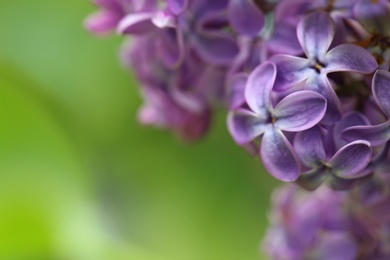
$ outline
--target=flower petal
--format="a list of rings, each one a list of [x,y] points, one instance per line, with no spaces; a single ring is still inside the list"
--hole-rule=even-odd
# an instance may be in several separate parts
[[[86,29],[96,34],[100,34],[103,35],[108,33],[112,31],[117,25],[122,17],[117,14],[113,12],[107,11],[102,11],[91,15],[85,20],[84,25]]]
[[[227,84],[228,86],[229,100],[229,104],[231,109],[236,109],[243,105],[245,101],[245,87],[248,79],[248,75],[245,73],[237,73],[230,77]]]
[[[333,137],[336,149],[338,150],[339,149],[348,143],[348,142],[343,139],[342,139],[341,135],[344,130],[349,127],[356,126],[361,126],[368,125],[370,124],[367,118],[362,114],[354,111],[344,115],[342,119],[334,125],[333,130]],[[356,140],[360,140],[362,139],[358,139]]]
[[[202,58],[204,60],[212,64],[219,65],[227,65],[231,63],[234,59],[238,53],[239,49],[237,44],[234,38],[230,34],[220,31],[202,31],[195,37],[193,43],[197,52]]]
[[[157,48],[159,57],[163,64],[169,68],[174,68],[181,64],[183,60],[185,49],[183,39],[181,32],[173,28],[167,28],[160,30],[160,37],[157,38],[158,44]]]
[[[318,246],[318,255],[320,255],[322,259],[343,260],[352,260],[357,259],[358,255],[358,247],[356,242],[346,233],[341,231],[337,232],[330,232],[324,233]]]
[[[265,132],[262,140],[260,153],[264,166],[271,175],[278,179],[286,182],[290,182],[294,181],[299,177],[300,173],[299,159],[298,159],[292,146],[282,132],[277,129],[273,128]]]
[[[325,57],[324,61],[327,65],[326,66],[326,72],[347,71],[352,71],[361,73],[366,74],[372,73],[378,66],[378,65],[374,57],[368,51],[361,47],[354,44],[343,44],[337,46],[328,52]]]
[[[243,35],[251,37],[255,37],[259,34],[263,27],[265,22],[265,18],[263,13],[255,4],[253,0],[230,0],[228,8],[228,16],[232,26],[236,32]]]
[[[324,117],[322,121],[323,124],[332,124],[340,120],[341,116],[341,108],[340,101],[338,97],[334,91],[329,81],[326,76],[327,75],[321,74],[313,74],[313,76],[308,79],[306,83],[306,88],[314,91],[322,95],[326,99],[327,103],[327,109]]]
[[[275,65],[269,62],[265,62],[256,68],[250,75],[247,82],[245,90],[245,97],[249,107],[255,112],[263,116],[267,116],[271,107],[271,92],[275,79],[276,74],[276,70]]]
[[[177,15],[178,14],[182,13],[186,8],[188,5],[188,0],[167,0],[169,8],[170,8],[173,13]]]
[[[317,127],[313,127],[309,129],[302,132],[298,132],[295,137],[294,142],[294,148],[299,157],[303,163],[308,167],[312,168],[321,165],[326,158],[326,153],[325,153],[323,141],[320,129]]]
[[[139,12],[137,13],[133,13],[128,15],[122,19],[119,23],[117,28],[117,32],[120,34],[133,34],[137,35],[147,33],[152,31],[157,27],[153,24],[152,19],[156,13],[152,12]]]
[[[273,112],[273,116],[276,120],[275,125],[281,129],[287,131],[296,132],[305,130],[310,128],[317,124],[323,117],[325,113],[327,105],[325,98],[321,95],[313,91],[304,90],[302,91],[294,92],[283,99],[278,103]]]
[[[231,111],[228,115],[228,128],[233,138],[237,143],[241,145],[246,144],[250,142],[257,137],[263,134],[264,132],[269,126],[260,118],[254,113],[248,110],[242,109]]]
[[[390,118],[390,72],[382,70],[378,70],[374,75],[373,79],[372,88],[373,95],[378,105],[386,115]]]
[[[376,147],[385,144],[390,138],[390,121],[385,122],[379,125],[369,126],[355,126],[347,128],[343,131],[341,137],[345,140],[350,141],[361,140],[365,140],[369,142],[373,147]]]
[[[323,12],[315,12],[304,17],[299,23],[297,29],[297,33],[298,39],[304,51],[308,58],[314,59],[319,57],[323,57],[327,51],[333,39],[335,32],[334,24],[331,18],[327,13]]]
[[[309,67],[309,61],[306,59],[293,56],[285,55],[279,54],[281,55],[275,55],[270,58],[270,61],[276,64],[277,72],[274,89],[278,91],[282,91],[288,89],[297,84],[303,81],[308,78],[311,74],[311,70]]]
[[[353,142],[346,145],[336,152],[336,153],[329,161],[328,165],[331,169],[332,173],[341,178],[351,178],[362,177],[356,175],[366,167],[371,159],[371,150],[370,143],[366,141],[359,140]]]

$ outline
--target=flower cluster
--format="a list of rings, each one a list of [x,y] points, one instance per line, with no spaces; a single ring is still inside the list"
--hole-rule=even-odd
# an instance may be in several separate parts
[[[388,174],[371,180],[363,185],[355,187],[352,192],[340,191],[336,192],[324,186],[313,192],[308,192],[295,186],[286,186],[281,188],[274,193],[273,201],[274,205],[269,218],[271,223],[263,243],[264,250],[275,260],[300,260],[323,259],[342,260],[369,259],[384,260],[390,258],[390,212],[388,211],[390,200],[389,194],[390,180]]]
[[[210,128],[214,114],[219,108],[228,111],[227,127],[235,142],[256,156],[260,155],[264,166],[272,176],[285,182],[294,182],[311,193],[306,193],[291,185],[278,193],[271,219],[273,225],[267,239],[266,249],[276,259],[390,259],[389,246],[390,214],[385,210],[390,204],[390,196],[386,193],[390,186],[389,175],[390,167],[389,151],[390,135],[390,0],[192,0],[93,0],[102,10],[87,19],[85,26],[94,33],[101,34],[113,31],[131,38],[124,48],[122,58],[138,78],[144,100],[139,116],[140,122],[172,130],[188,141],[203,137]]]

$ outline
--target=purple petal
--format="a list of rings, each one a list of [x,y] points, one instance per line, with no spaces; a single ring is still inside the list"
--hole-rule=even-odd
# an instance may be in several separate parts
[[[289,95],[279,102],[275,108],[273,113],[273,117],[277,119],[275,126],[283,130],[292,132],[296,132],[305,130],[310,128],[317,124],[323,117],[325,113],[327,107],[325,98],[316,92],[304,90],[293,93]]]
[[[260,153],[264,166],[271,175],[278,179],[286,182],[290,182],[294,181],[299,177],[300,171],[299,160],[292,146],[282,132],[277,129],[273,128],[265,132],[262,140]]]
[[[371,150],[370,143],[366,141],[358,140],[346,145],[339,150],[337,152],[329,161],[328,165],[331,169],[332,173],[339,177],[344,178],[355,178],[361,176],[356,176],[359,172],[366,168],[371,159]]]
[[[256,68],[250,75],[247,82],[245,90],[245,97],[249,107],[255,112],[264,116],[268,115],[271,107],[271,92],[275,79],[276,73],[276,69],[274,64],[266,62]]]
[[[104,11],[97,13],[93,14],[86,19],[84,23],[86,29],[96,34],[105,34],[111,32],[116,27],[122,17],[117,14],[109,11]]]
[[[135,35],[147,33],[153,31],[157,27],[153,24],[152,19],[155,14],[154,12],[138,12],[140,13],[136,13],[130,14],[123,18],[118,25],[117,32],[120,34],[135,34]]]
[[[325,180],[327,175],[325,170],[324,167],[318,167],[320,168],[316,168],[309,172],[302,174],[297,181],[298,185],[307,190],[312,191],[318,188]]]
[[[160,34],[158,38],[158,45],[157,49],[158,51],[159,57],[166,67],[170,68],[174,68],[181,64],[183,60],[184,52],[184,45],[183,38],[181,32],[175,29],[171,28],[164,28],[166,29],[160,30]]]
[[[264,26],[265,20],[263,12],[258,8],[252,0],[230,0],[228,8],[228,16],[232,26],[238,33],[246,36],[253,37],[257,36],[260,32]]]
[[[378,70],[374,75],[372,86],[372,89],[373,95],[378,105],[386,115],[390,118],[390,72],[382,70]]]
[[[228,80],[228,86],[230,109],[236,109],[243,105],[245,101],[245,87],[248,79],[248,75],[245,73],[238,73],[234,75]]]
[[[271,62],[275,63],[277,72],[274,89],[278,91],[282,91],[291,88],[292,86],[301,82],[308,78],[311,74],[311,70],[309,67],[309,62],[307,59],[286,55],[275,55],[270,58]]]
[[[306,85],[307,88],[316,92],[322,95],[326,99],[327,103],[327,109],[324,117],[321,123],[328,124],[332,124],[340,120],[341,116],[341,108],[340,101],[338,97],[334,91],[327,77],[323,74],[315,74],[307,80]]]
[[[182,13],[186,8],[188,5],[189,0],[167,0],[169,8],[170,8],[173,13],[177,15],[178,14]]]
[[[267,42],[268,47],[272,53],[276,54],[281,53],[279,54],[296,55],[302,55],[302,49],[296,35],[296,27],[292,24],[285,22],[280,22],[276,24],[275,23],[275,27],[271,37]],[[288,42],[288,44],[285,43]]]
[[[342,132],[342,138],[348,141],[363,140],[367,141],[374,147],[376,147],[385,144],[390,138],[390,121],[385,122],[379,125],[369,126],[356,126],[350,127],[346,129]]]
[[[341,135],[344,130],[349,127],[356,126],[360,126],[369,125],[369,121],[368,120],[363,114],[356,112],[352,112],[345,115],[344,116],[339,122],[334,125],[333,132],[333,137],[336,149],[338,150],[339,149],[348,143],[343,139],[342,139]],[[362,140],[360,139],[355,139],[358,140]]]
[[[326,69],[327,72],[346,71],[352,71],[361,73],[366,74],[372,73],[378,66],[378,65],[375,59],[368,51],[361,47],[354,44],[342,44],[334,48],[327,53],[324,62],[327,64]]]
[[[343,232],[329,232],[320,237],[322,238],[320,243],[318,246],[318,253],[321,257],[321,259],[344,260],[353,260],[357,258],[358,254],[358,248],[356,242],[349,236]]]
[[[323,12],[315,12],[304,17],[299,23],[297,29],[297,33],[298,39],[302,47],[308,58],[320,58],[324,56],[327,51],[332,41],[334,36],[335,30],[333,22],[331,18],[327,13]]]
[[[237,109],[239,110],[231,111],[228,115],[228,128],[233,138],[237,143],[241,145],[246,144],[250,142],[257,137],[263,134],[264,132],[269,126],[265,124],[263,119],[258,117],[255,113],[244,109]]]
[[[305,131],[297,133],[294,140],[294,148],[299,157],[305,166],[310,167],[320,166],[326,158],[322,136],[321,131],[318,127],[314,127]]]
[[[227,65],[231,63],[234,59],[238,53],[239,49],[237,44],[235,40],[232,36],[227,33],[218,31],[213,32],[209,31],[204,31],[199,33],[193,42],[199,55],[206,61],[212,64],[219,65]]]

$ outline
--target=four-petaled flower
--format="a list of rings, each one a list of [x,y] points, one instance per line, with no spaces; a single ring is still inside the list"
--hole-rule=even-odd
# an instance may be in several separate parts
[[[313,91],[304,90],[293,93],[287,96],[283,99],[274,107],[272,103],[271,93],[276,75],[276,70],[275,65],[269,62],[265,62],[254,70],[249,77],[245,89],[245,99],[250,109],[241,108],[230,112],[228,119],[228,127],[233,137],[237,143],[243,145],[249,143],[257,137],[263,136],[260,151],[261,157],[265,167],[272,176],[284,181],[294,181],[300,176],[300,167],[298,158],[292,146],[282,131],[295,132],[303,131],[310,128],[317,124],[324,116],[326,109],[326,100],[319,94]]]

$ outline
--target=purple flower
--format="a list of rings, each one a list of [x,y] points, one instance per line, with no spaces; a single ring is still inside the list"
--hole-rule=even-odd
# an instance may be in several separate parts
[[[390,187],[390,180],[387,172],[380,181],[365,182],[363,186],[355,187],[358,189],[373,192],[372,188],[377,191],[376,200],[368,203],[357,198],[355,193],[347,192],[336,192],[325,187],[320,188],[313,192],[308,192],[290,184],[278,189],[273,196],[273,206],[269,215],[270,226],[263,242],[263,249],[270,255],[271,259],[284,260],[338,259],[336,260],[373,259],[384,260],[390,258],[390,238],[389,234],[390,228],[390,220],[388,212],[390,200],[389,193],[385,191]]]
[[[304,81],[307,89],[313,90],[319,93],[325,97],[328,103],[327,110],[324,120],[325,123],[334,123],[340,119],[340,102],[327,77],[328,73],[340,71],[351,71],[368,74],[374,71],[377,67],[377,63],[370,53],[361,47],[353,44],[345,44],[339,45],[329,51],[328,50],[333,38],[335,31],[333,22],[329,15],[323,12],[318,12],[307,15],[299,24],[297,30],[298,39],[308,59],[285,55],[275,55],[271,59],[276,65],[278,71],[275,83],[275,90],[280,91],[288,89],[297,84]]]
[[[295,152],[283,132],[283,131],[294,132],[302,131],[316,125],[322,118],[326,109],[326,100],[320,95],[312,91],[300,91],[289,95],[283,99],[274,107],[272,103],[271,92],[273,87],[276,74],[276,70],[274,64],[267,62],[261,65],[252,72],[247,82],[245,90],[245,98],[248,105],[249,109],[244,108],[231,111],[228,118],[228,126],[231,133],[236,142],[242,145],[250,142],[259,136],[263,136],[260,152],[264,165],[270,174],[279,179],[285,181],[294,181],[299,177],[300,171],[300,167]]]
[[[323,136],[319,127],[314,127],[305,131],[297,133],[297,134],[294,140],[294,148],[302,162],[309,170],[300,176],[298,183],[305,188],[309,190],[312,190],[318,187],[322,182],[327,181],[333,189],[343,189],[350,188],[353,183],[354,179],[363,177],[370,173],[363,171],[371,160],[371,151],[370,144],[366,141],[359,140],[345,145],[339,149],[336,153],[329,158],[328,157],[324,148]]]
[[[313,192],[309,193],[299,189],[292,185],[288,185],[279,189],[274,193],[273,200],[273,207],[269,219],[271,223],[263,243],[263,248],[273,259],[280,260],[332,259],[351,260],[356,259],[358,252],[358,244],[350,233],[351,225],[348,214],[343,208],[346,204],[347,194],[333,191],[324,187]]]
[[[372,146],[376,147],[385,144],[390,138],[390,72],[382,70],[378,70],[375,74],[373,78],[372,87],[372,92],[375,100],[378,105],[387,117],[387,121],[383,123],[378,125],[368,126],[352,126],[344,130],[342,134],[343,138],[349,141],[360,139],[366,140],[370,142]]]
[[[136,0],[138,1],[130,0],[94,0],[94,3],[100,7],[101,7],[101,11],[88,17],[85,22],[85,25],[87,29],[97,34],[104,34],[108,33],[117,28],[118,24],[120,24],[123,18],[129,13],[138,12],[151,11],[155,9],[157,5],[157,0]],[[141,16],[137,14],[139,20]]]

